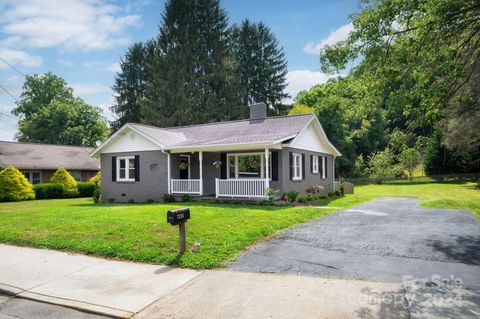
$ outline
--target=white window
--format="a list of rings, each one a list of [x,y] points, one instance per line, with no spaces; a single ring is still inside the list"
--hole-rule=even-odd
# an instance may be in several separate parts
[[[325,163],[326,157],[324,156],[322,156],[322,179],[325,179],[326,174],[326,170]]]
[[[318,156],[312,156],[312,173],[319,173],[319,160]]]
[[[117,180],[120,181],[135,181],[135,158],[133,157],[118,157],[117,160]]]
[[[293,160],[293,174],[292,179],[295,180],[302,180],[302,158],[301,154],[294,154],[296,153],[292,154]]]
[[[41,172],[39,171],[23,171],[23,173],[27,180],[32,184],[36,184],[41,183]]]
[[[256,153],[245,153],[227,154],[227,178],[231,179],[240,178],[265,178],[266,165],[265,162],[265,154],[260,152]],[[272,178],[272,157],[270,152],[269,155],[269,169],[268,174],[270,181]]]

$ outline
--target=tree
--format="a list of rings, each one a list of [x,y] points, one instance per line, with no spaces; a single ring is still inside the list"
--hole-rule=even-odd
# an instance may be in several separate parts
[[[95,147],[97,141],[102,141],[108,137],[109,130],[100,109],[89,105],[77,98],[72,102],[66,102],[54,100],[49,104],[41,109],[27,121],[21,121],[19,124],[19,140],[23,141],[52,144],[74,145]]]
[[[311,114],[315,113],[315,109],[312,107],[305,105],[297,103],[294,103],[292,107],[288,112],[288,115],[307,114]]]
[[[261,22],[259,23],[252,23],[247,19],[242,22],[240,26],[234,25],[231,29],[232,45],[237,65],[237,71],[241,86],[243,89],[243,104],[248,105],[257,102],[264,102],[279,114],[281,102],[289,96],[284,91],[287,85],[286,80],[287,68],[287,64],[283,50],[279,45],[278,41],[275,36],[267,26]]]
[[[12,112],[21,118],[19,122],[19,132],[15,135],[19,141],[26,142],[72,145],[89,146],[95,146],[96,141],[103,141],[109,134],[107,123],[100,109],[89,105],[79,98],[73,97],[73,91],[63,79],[51,73],[40,75],[26,76],[21,99],[17,102],[17,106]]]
[[[348,62],[363,56],[363,60],[353,72],[358,73],[372,73],[381,84],[386,103],[393,115],[404,114],[408,130],[416,130],[423,135],[430,135],[443,117],[448,119],[458,114],[447,110],[448,105],[455,108],[461,108],[463,104],[452,103],[453,99],[458,98],[469,83],[476,85],[472,78],[477,69],[480,58],[480,5],[478,0],[431,0],[421,1],[399,0],[365,0],[360,14],[355,14],[353,20],[354,30],[346,40],[331,46],[327,46],[321,52],[322,70],[332,72],[344,69]],[[470,120],[469,127],[476,127],[480,126],[480,117],[475,117]],[[469,131],[475,135],[474,140],[478,140],[480,130]],[[448,143],[452,147],[461,146],[453,139]],[[449,125],[438,128],[443,130],[448,129]],[[473,144],[471,150],[476,150]]]
[[[394,160],[393,155],[390,149],[386,148],[385,150],[376,152],[371,154],[368,158],[368,164],[370,172],[370,177],[375,179],[377,182],[381,183],[385,178],[393,176],[396,172],[396,168],[394,165]]]
[[[51,72],[49,72],[43,75],[27,75],[23,86],[23,90],[21,94],[20,99],[17,103],[17,107],[12,110],[13,114],[22,118],[22,121],[28,121],[44,107],[48,105],[54,100],[67,102],[71,102],[74,100],[73,89],[67,86],[67,84],[64,79],[55,75]]]
[[[418,151],[414,148],[405,148],[399,155],[398,157],[399,161],[402,166],[408,173],[408,174],[410,181],[413,181],[413,177],[415,170],[418,166],[420,163],[420,155]]]
[[[144,44],[140,42],[132,44],[123,58],[121,59],[120,64],[121,71],[116,75],[113,89],[116,93],[115,99],[115,103],[111,108],[112,112],[118,117],[111,124],[113,132],[128,122],[138,123],[142,122],[140,111],[140,102],[145,96],[146,84],[148,80],[149,76],[147,64],[151,59],[154,49],[154,45],[151,41]]]
[[[247,113],[247,107],[242,105],[238,82],[235,76],[235,66],[229,43],[227,13],[221,8],[218,0],[170,0],[166,3],[159,35],[155,40],[155,53],[147,68],[151,76],[146,85],[146,94],[141,103],[141,114],[143,123],[159,126],[173,126],[243,118]]]
[[[61,184],[63,189],[63,196],[66,197],[77,197],[79,194],[77,186],[77,183],[70,173],[64,168],[60,166],[51,178],[49,182],[52,183]]]
[[[19,170],[12,166],[8,166],[0,172],[0,201],[15,201],[30,200],[35,199],[35,193],[32,186],[22,173]]]

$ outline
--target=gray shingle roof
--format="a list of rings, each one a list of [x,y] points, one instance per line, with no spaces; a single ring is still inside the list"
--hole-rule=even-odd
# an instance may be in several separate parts
[[[212,123],[179,127],[164,128],[160,128],[138,124],[130,124],[138,130],[166,146],[171,148],[180,147],[187,147],[213,145],[226,145],[231,144],[272,142],[284,139],[297,134],[316,116],[308,113],[303,115],[284,116],[270,117],[259,120],[246,120]]]
[[[88,157],[93,148],[72,146],[26,143],[21,143],[4,141],[0,141],[0,168],[12,165],[20,169],[57,169],[61,167],[72,170],[100,170],[100,163],[98,159]]]

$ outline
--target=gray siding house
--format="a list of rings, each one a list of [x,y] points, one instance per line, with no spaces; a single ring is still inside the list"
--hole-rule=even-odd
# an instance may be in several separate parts
[[[308,186],[319,185],[324,193],[334,191],[334,159],[341,155],[329,141],[316,116],[312,114],[286,116],[266,117],[266,104],[260,103],[250,106],[250,118],[245,120],[223,122],[168,128],[161,128],[130,123],[126,124],[91,153],[91,157],[100,157],[102,177],[102,201],[113,199],[118,202],[125,202],[132,198],[137,202],[162,199],[164,194],[187,194],[199,196],[214,196],[220,198],[265,198],[267,189],[278,189],[281,193],[295,190],[304,194]]]

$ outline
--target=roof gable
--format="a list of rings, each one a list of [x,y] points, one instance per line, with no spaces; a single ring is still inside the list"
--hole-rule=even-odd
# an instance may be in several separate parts
[[[316,117],[288,144],[291,147],[301,149],[317,152],[329,154],[336,156],[341,156],[341,154],[331,143],[328,139],[320,123]]]
[[[125,152],[138,151],[142,151],[161,150],[162,148],[159,144],[152,141],[136,131],[132,130],[129,126],[118,135],[113,140],[104,147],[102,152],[107,153]]]

